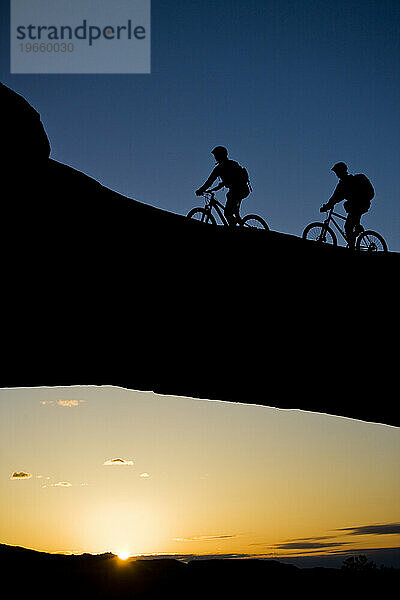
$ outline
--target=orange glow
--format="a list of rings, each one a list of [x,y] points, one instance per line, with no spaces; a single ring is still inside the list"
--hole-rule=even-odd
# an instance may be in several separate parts
[[[261,406],[171,397],[107,387],[68,389],[68,403],[56,401],[64,396],[63,388],[0,389],[0,418],[3,446],[8,449],[2,460],[3,475],[0,479],[0,543],[44,551],[78,554],[111,552],[122,569],[138,556],[177,555],[238,555],[278,557],[358,551],[362,554],[369,548],[390,548],[398,546],[400,481],[397,475],[400,440],[397,428],[301,411],[282,411]],[[60,435],[66,426],[69,435]],[[73,390],[77,400],[72,404]]]

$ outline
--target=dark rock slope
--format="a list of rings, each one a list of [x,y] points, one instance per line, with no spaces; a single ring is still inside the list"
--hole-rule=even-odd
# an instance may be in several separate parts
[[[3,351],[0,386],[113,385],[170,394],[262,404],[276,407],[309,410],[399,426],[400,420],[397,397],[398,291],[399,254],[376,256],[352,255],[344,248],[320,248],[297,237],[273,232],[252,232],[210,228],[115,193],[84,174],[49,158],[49,144],[38,113],[21,97],[1,85],[2,121],[11,125],[5,139],[8,150],[2,164],[4,186],[2,220],[2,333]]]

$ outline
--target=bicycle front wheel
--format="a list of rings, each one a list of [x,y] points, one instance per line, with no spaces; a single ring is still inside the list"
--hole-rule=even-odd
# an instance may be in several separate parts
[[[260,217],[256,215],[251,215],[251,214],[246,216],[241,220],[240,225],[242,227],[254,229],[263,229],[268,231],[270,229],[269,228],[266,222]]]
[[[207,224],[216,225],[216,221],[214,217],[210,212],[203,208],[199,207],[200,208],[194,208],[187,214],[187,218],[190,219],[196,220]]]
[[[383,252],[387,252],[388,250],[386,242],[382,236],[378,233],[370,230],[367,230],[358,236],[356,243],[356,250],[369,253]]]
[[[332,229],[326,226],[322,223],[315,222],[308,225],[303,232],[302,237],[304,239],[315,241],[322,244],[330,244],[337,247],[337,239],[336,235]]]

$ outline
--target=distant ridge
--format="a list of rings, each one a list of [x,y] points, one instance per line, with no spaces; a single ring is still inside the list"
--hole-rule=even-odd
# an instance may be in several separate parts
[[[113,554],[69,556],[37,552],[0,544],[0,562],[6,581],[12,583],[21,598],[39,591],[41,598],[69,598],[73,597],[110,599],[131,598],[164,598],[171,594],[176,598],[245,598],[265,588],[274,588],[275,593],[298,593],[302,591],[309,593],[313,586],[339,593],[344,591],[360,593],[371,590],[377,592],[400,583],[400,569],[376,569],[358,573],[329,568],[303,569],[273,560],[241,559],[191,561],[187,564],[171,559],[137,560],[130,562],[121,562]]]
[[[281,408],[308,410],[396,426],[400,426],[400,409],[392,391],[397,388],[396,354],[391,350],[398,344],[398,279],[400,255],[392,252],[385,256],[352,255],[344,248],[321,247],[295,236],[274,232],[215,229],[128,198],[109,189],[83,173],[49,158],[50,145],[38,113],[16,93],[1,85],[3,131],[12,131],[5,141],[9,149],[3,162],[3,173],[13,192],[4,204],[2,238],[3,344],[7,351],[2,364],[0,387],[79,385],[112,385],[167,394],[259,404]]]

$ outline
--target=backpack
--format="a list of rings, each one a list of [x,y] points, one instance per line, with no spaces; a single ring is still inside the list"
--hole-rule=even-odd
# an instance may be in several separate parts
[[[235,186],[241,188],[247,192],[247,195],[253,190],[250,183],[249,176],[247,169],[236,163],[233,179]]]
[[[361,200],[366,200],[371,201],[375,194],[374,188],[368,178],[363,174],[355,174],[352,179],[352,186],[354,191]]]

